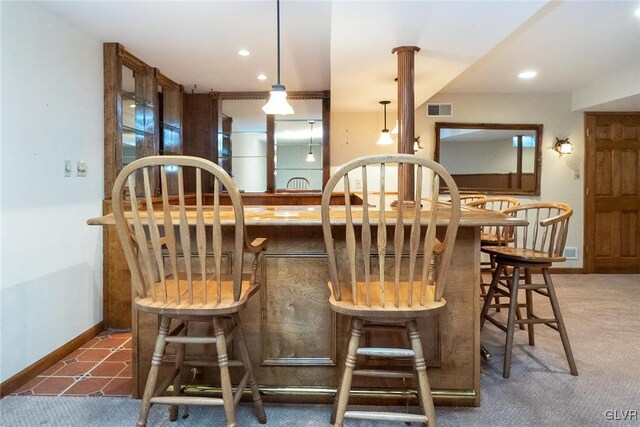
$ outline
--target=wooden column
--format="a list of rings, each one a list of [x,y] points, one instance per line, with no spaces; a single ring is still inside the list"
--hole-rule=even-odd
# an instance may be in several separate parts
[[[398,121],[399,125],[398,140],[398,153],[414,154],[413,148],[414,138],[414,116],[415,112],[414,97],[414,85],[415,77],[414,54],[421,49],[415,46],[402,46],[393,49],[392,53],[397,54],[398,102]],[[404,171],[399,171],[399,189],[402,188],[404,196],[402,200],[411,201],[414,199],[414,183],[413,166],[405,166]]]

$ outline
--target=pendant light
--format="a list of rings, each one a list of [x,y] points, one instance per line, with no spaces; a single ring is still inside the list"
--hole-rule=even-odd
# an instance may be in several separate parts
[[[393,144],[393,141],[388,130],[386,122],[386,108],[390,101],[379,101],[381,102],[379,103],[383,105],[384,113],[384,127],[377,142],[378,145],[389,145]]]
[[[287,94],[285,90],[285,86],[281,84],[280,77],[280,0],[277,0],[277,84],[272,86],[272,88],[268,102],[261,108],[266,114],[275,115],[287,115],[294,114],[293,108],[289,104],[287,101]]]
[[[311,120],[307,121],[310,125],[310,131],[309,150],[308,154],[305,161],[309,162],[315,162],[315,158],[312,151],[313,128],[315,121]]]

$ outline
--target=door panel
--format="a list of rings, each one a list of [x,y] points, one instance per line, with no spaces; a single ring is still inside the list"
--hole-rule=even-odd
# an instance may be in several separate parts
[[[585,244],[585,268],[587,272],[620,273],[640,273],[640,112],[631,113],[585,113],[586,133],[586,151]]]

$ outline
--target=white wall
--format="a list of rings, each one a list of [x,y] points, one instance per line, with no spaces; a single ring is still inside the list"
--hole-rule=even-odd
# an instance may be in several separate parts
[[[60,17],[31,2],[1,2],[2,62],[0,204],[1,249],[0,284],[1,313],[0,332],[0,381],[5,380],[77,336],[102,320],[102,234],[100,228],[86,225],[87,218],[101,215],[103,172],[103,125],[102,44],[96,39],[74,28]],[[64,159],[87,161],[88,177],[63,177]]]
[[[432,158],[435,150],[435,122],[506,123],[542,124],[544,128],[541,148],[542,156],[541,195],[536,197],[515,196],[522,201],[541,201],[570,203],[575,211],[570,223],[568,238],[566,246],[578,248],[578,259],[564,262],[561,267],[583,267],[583,222],[584,218],[583,197],[583,188],[584,118],[582,112],[572,112],[571,94],[544,93],[542,94],[437,94],[427,102],[453,103],[454,117],[438,118],[426,118],[426,102],[416,110],[416,131],[424,148],[419,154]],[[563,138],[569,137],[573,147],[573,154],[560,157],[552,147],[556,137]],[[580,178],[574,179],[574,173],[578,174]]]

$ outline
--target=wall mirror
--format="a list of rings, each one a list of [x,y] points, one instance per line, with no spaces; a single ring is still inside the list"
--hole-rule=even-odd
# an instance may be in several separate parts
[[[265,94],[219,93],[218,150],[218,163],[231,175],[241,191],[251,193],[297,192],[320,192],[329,175],[329,92],[309,93],[294,93],[289,101],[296,114],[281,116],[267,116],[261,109],[265,102]]]
[[[540,195],[541,147],[543,125],[539,124],[493,124],[449,123],[439,122],[435,124],[436,136],[436,145],[435,160],[442,164],[451,174],[462,192],[480,192],[492,194],[517,194]]]

